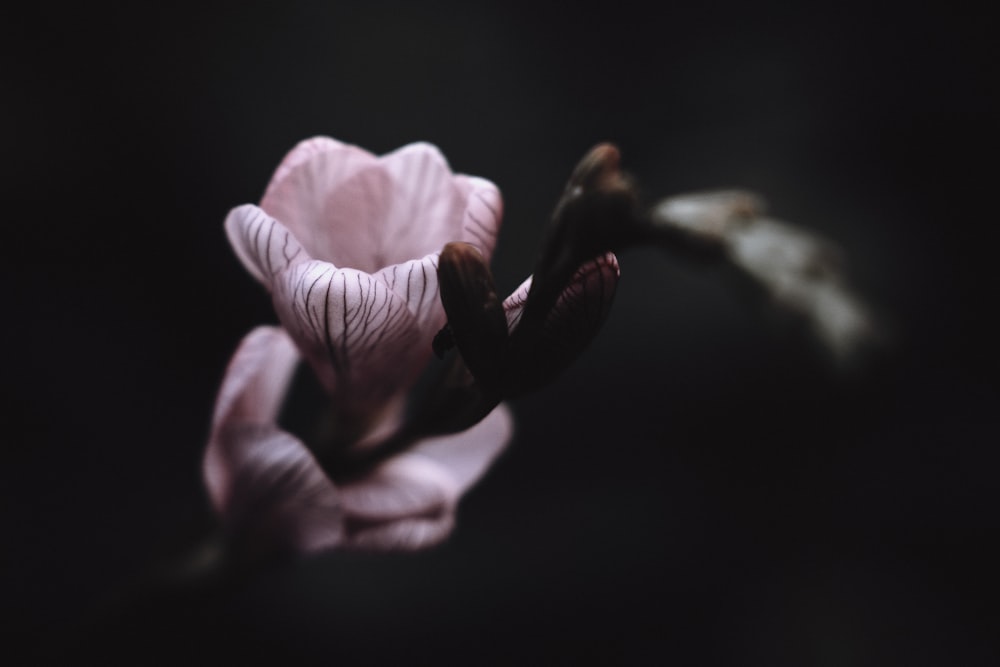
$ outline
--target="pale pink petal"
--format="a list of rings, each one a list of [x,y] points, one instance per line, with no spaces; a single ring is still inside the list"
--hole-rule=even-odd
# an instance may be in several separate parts
[[[488,262],[495,249],[503,211],[502,197],[496,185],[485,179],[473,176],[457,175],[455,179],[465,194],[467,202],[462,221],[462,234],[460,240],[476,246]]]
[[[267,193],[261,203],[261,208],[284,224],[312,257],[333,263],[337,266],[353,268],[371,273],[395,261],[384,257],[385,225],[389,209],[395,199],[392,179],[375,157],[357,147],[342,145],[335,149],[316,153],[293,167]]]
[[[414,550],[430,546],[445,539],[454,524],[454,506],[458,493],[456,483],[446,470],[431,460],[407,453],[391,459],[363,478],[340,486],[339,490],[345,513],[345,546],[374,550]]]
[[[259,281],[270,288],[273,278],[294,263],[310,259],[310,257],[286,227],[257,206],[249,204],[234,208],[229,214],[225,222],[225,229],[232,248],[246,269]]]
[[[209,447],[227,468],[228,483],[224,503],[219,509],[231,538],[241,548],[260,553],[305,553],[338,547],[344,539],[343,516],[337,491],[303,443],[274,425],[230,424],[215,433]]]
[[[242,547],[259,552],[287,551],[304,552],[336,546],[342,537],[341,511],[335,490],[304,445],[292,436],[279,430],[274,423],[288,384],[298,360],[298,353],[286,334],[277,327],[259,327],[245,337],[229,365],[219,393],[210,438],[203,464],[203,473],[213,506],[222,517],[231,538]]]
[[[456,499],[478,481],[510,441],[514,430],[513,418],[510,410],[505,404],[501,404],[476,425],[461,433],[422,440],[411,451],[413,456],[425,457],[445,470],[455,485]]]
[[[454,512],[445,512],[431,517],[417,517],[396,521],[366,525],[362,524],[352,528],[349,521],[347,534],[342,547],[369,551],[414,551],[431,547],[442,542],[453,530],[455,519]]]
[[[349,518],[371,521],[386,521],[438,513],[448,508],[458,496],[457,484],[447,470],[431,460],[405,453],[387,461],[361,479],[340,485],[343,506]]]
[[[391,180],[392,188],[385,220],[380,254],[384,262],[381,266],[399,263],[439,251],[446,243],[460,239],[462,222],[467,198],[458,186],[445,158],[435,146],[425,143],[415,143],[403,147],[380,158],[380,164]]]
[[[213,429],[232,421],[236,421],[266,424],[275,422],[287,388],[300,357],[294,343],[284,330],[271,326],[260,326],[245,336],[229,365],[219,392],[213,417]]]
[[[445,324],[446,318],[440,299],[437,272],[439,253],[435,252],[422,258],[390,266],[376,273],[375,276],[386,284],[391,290],[404,299],[410,312],[415,318],[421,334],[420,338],[413,340],[413,344],[425,347],[430,354],[430,344],[435,333]]]
[[[285,156],[273,175],[265,192],[265,198],[274,188],[280,182],[296,167],[320,153],[334,151],[342,148],[346,145],[330,137],[318,136],[301,141]]]
[[[520,321],[534,276],[530,276],[504,300],[503,305],[507,322],[508,330],[512,332]]]
[[[463,433],[423,440],[410,450],[391,459],[363,478],[342,485],[340,489],[347,531],[346,545],[370,549],[391,549],[410,550],[430,546],[444,539],[453,527],[455,509],[461,495],[481,477],[510,440],[513,430],[513,422],[509,409],[502,404],[483,420]]]
[[[295,265],[276,282],[273,297],[278,316],[327,389],[333,396],[338,409],[376,414],[397,395],[408,390],[419,374],[428,354],[427,350],[413,344],[422,334],[404,299],[388,288],[384,282],[362,272],[349,269],[338,269],[324,262],[310,261]]]

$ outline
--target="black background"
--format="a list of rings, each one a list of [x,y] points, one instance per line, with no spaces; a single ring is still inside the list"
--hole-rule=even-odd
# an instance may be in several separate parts
[[[624,253],[619,294],[609,323],[583,359],[554,385],[514,403],[519,432],[510,450],[462,504],[458,529],[446,546],[413,556],[325,555],[272,573],[197,614],[182,605],[150,614],[147,630],[100,647],[142,662],[165,656],[260,658],[278,663],[465,662],[787,665],[976,665],[999,660],[996,562],[998,438],[993,268],[997,246],[993,32],[985,18],[956,8],[845,2],[787,8],[764,3],[672,3],[653,8],[627,1],[596,3],[221,3],[104,9],[38,4],[34,10],[3,10],[2,37],[3,274],[2,505],[3,624],[9,650],[59,647],[89,609],[145,566],[205,506],[199,467],[215,390],[237,341],[258,323],[275,321],[267,297],[240,266],[225,242],[221,221],[231,206],[257,200],[280,157],[300,139],[323,133],[380,153],[419,139],[439,145],[455,170],[491,178],[505,194],[505,221],[494,263],[499,285],[509,291],[529,273],[540,230],[574,162],[598,140],[618,143],[646,198],[721,186],[744,186],[765,194],[775,215],[828,235],[847,249],[854,286],[879,308],[893,335],[894,349],[871,373],[839,380],[801,332],[766,311],[716,269],[681,262],[652,249]]]

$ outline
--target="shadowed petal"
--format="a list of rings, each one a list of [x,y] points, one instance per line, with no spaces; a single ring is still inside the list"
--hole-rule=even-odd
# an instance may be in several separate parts
[[[578,269],[569,285],[560,295],[553,310],[546,319],[546,330],[554,337],[564,331],[570,334],[581,327],[589,329],[600,325],[609,310],[615,293],[620,272],[617,259],[612,252],[585,263]],[[503,303],[509,329],[513,333],[519,322],[531,287],[532,277],[530,275]]]
[[[511,414],[507,406],[499,406],[481,422],[463,433],[423,440],[412,449],[391,459],[363,478],[341,486],[341,498],[346,516],[347,545],[375,549],[416,549],[432,545],[447,536],[454,524],[454,512],[460,496],[480,478],[509,441],[513,430]]]
[[[419,328],[404,299],[388,288],[384,282],[368,274],[350,269],[338,269],[324,262],[311,261],[297,264],[283,274],[275,286],[274,302],[279,318],[313,367],[322,383],[334,397],[337,407],[346,411],[362,410],[374,414],[397,394],[407,391],[415,380],[429,354],[429,345],[418,347],[411,343],[420,338]]]
[[[418,443],[412,450],[413,454],[426,457],[448,471],[450,478],[454,481],[457,494],[461,495],[479,480],[509,442],[514,432],[514,422],[510,409],[502,403],[477,424],[462,433],[426,439]]]
[[[210,449],[216,451],[215,458],[226,466],[229,481],[224,505],[219,509],[231,538],[239,548],[248,549],[263,557],[285,553],[305,553],[339,546],[343,537],[343,518],[337,492],[304,444],[293,436],[272,425],[230,424],[218,431],[210,444]]]
[[[537,338],[526,340],[516,335],[531,286],[531,276],[507,298],[503,304],[516,355],[526,355],[520,360],[523,370],[517,392],[529,389],[548,381],[578,357],[601,328],[613,301],[620,273],[617,259],[612,252],[584,263],[577,271],[547,316]]]
[[[276,327],[259,327],[245,337],[229,365],[219,393],[210,439],[203,463],[203,473],[213,506],[222,516],[231,538],[237,546],[254,551],[253,557],[267,557],[283,551],[305,552],[337,546],[342,534],[339,502],[334,488],[303,444],[291,435],[277,429],[274,422],[299,355],[288,336]]]
[[[457,485],[447,470],[432,461],[404,453],[389,460],[361,479],[341,486],[343,506],[349,518],[370,521],[387,521],[438,513],[446,509],[458,496]]]
[[[349,532],[342,547],[376,551],[413,551],[430,547],[440,543],[451,533],[455,522],[454,512],[444,512],[435,516],[423,518],[418,517],[397,521],[373,524],[358,528],[351,532],[349,521]]]
[[[234,208],[227,217],[225,224],[227,236],[234,251],[247,270],[259,281],[270,288],[273,278],[294,263],[311,259],[296,239],[286,227],[257,206],[248,204]]]

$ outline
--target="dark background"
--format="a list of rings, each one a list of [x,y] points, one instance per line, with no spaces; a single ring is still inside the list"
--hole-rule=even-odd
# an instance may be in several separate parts
[[[257,658],[277,663],[464,662],[786,665],[986,665],[1000,659],[997,599],[997,369],[994,284],[996,205],[994,32],[984,18],[957,8],[846,2],[788,9],[765,3],[665,3],[653,10],[627,0],[601,3],[223,3],[106,9],[38,4],[35,10],[6,10],[0,26],[4,316],[0,498],[3,625],[10,651],[61,647],[90,609],[145,566],[205,505],[199,466],[215,391],[234,345],[252,326],[274,320],[268,299],[230,253],[221,224],[231,206],[257,200],[280,157],[300,139],[324,133],[380,154],[417,139],[440,145],[455,170],[491,178],[505,193],[505,222],[494,264],[500,286],[509,291],[529,272],[540,230],[574,162],[598,140],[618,143],[649,204],[658,196],[714,187],[745,186],[765,194],[775,215],[828,235],[847,249],[853,282],[889,323],[895,346],[869,372],[840,379],[801,331],[763,308],[721,272],[647,249],[624,253],[619,294],[609,323],[583,359],[553,386],[514,403],[519,433],[507,454],[462,504],[458,529],[446,546],[413,556],[326,555],[271,573],[225,599],[140,612],[131,635],[89,645],[93,658],[111,650],[142,663],[158,656]]]

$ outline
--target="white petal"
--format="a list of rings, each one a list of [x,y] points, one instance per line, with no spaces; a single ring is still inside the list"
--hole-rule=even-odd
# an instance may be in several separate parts
[[[287,228],[257,206],[248,204],[232,209],[225,222],[226,233],[232,247],[246,269],[259,281],[270,288],[273,278],[292,264],[311,259],[296,239]]]

